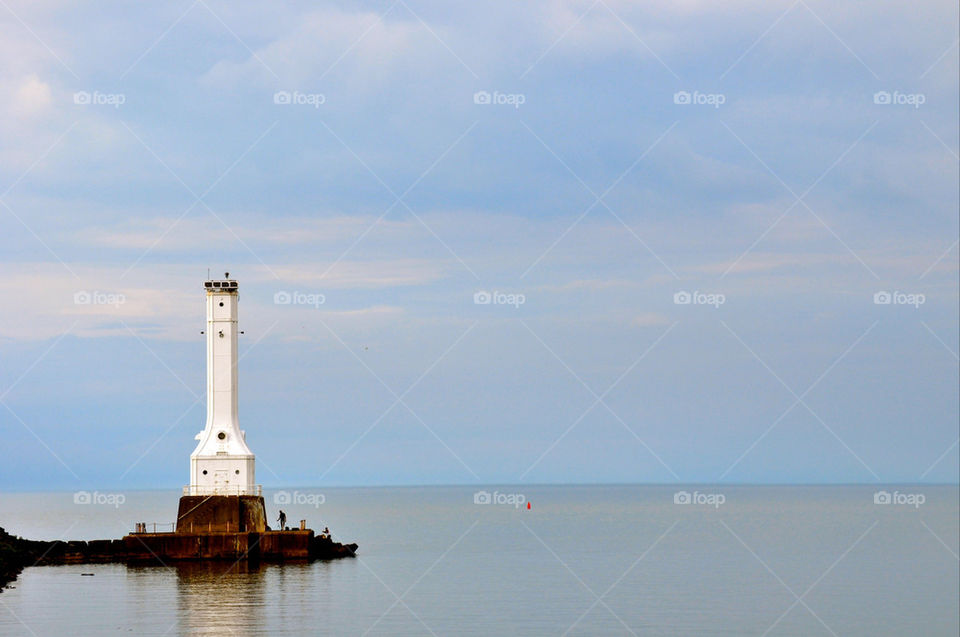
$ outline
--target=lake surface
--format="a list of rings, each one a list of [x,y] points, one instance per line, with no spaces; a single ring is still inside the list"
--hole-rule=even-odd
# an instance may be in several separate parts
[[[304,518],[315,531],[328,524],[336,539],[360,544],[359,558],[308,564],[266,565],[196,564],[165,567],[90,565],[28,568],[0,597],[1,635],[331,635],[352,634],[385,635],[625,635],[958,635],[958,598],[958,488],[954,486],[885,486],[890,502],[872,486],[801,487],[657,486],[486,486],[489,498],[473,487],[293,489],[265,492],[268,514],[275,519],[279,501],[293,523]],[[0,494],[0,527],[33,539],[97,539],[123,536],[137,522],[173,522],[180,493],[176,491],[90,493],[90,504],[70,493]]]

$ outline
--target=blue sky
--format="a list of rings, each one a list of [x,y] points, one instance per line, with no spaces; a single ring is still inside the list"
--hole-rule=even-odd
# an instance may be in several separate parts
[[[10,490],[172,487],[185,483],[193,437],[204,425],[203,292],[207,270],[232,272],[241,289],[241,424],[258,459],[258,481],[268,486],[550,482],[956,482],[958,478],[958,59],[956,3],[580,1],[457,3],[415,1],[272,5],[204,0],[157,5],[4,2],[0,6],[0,485]],[[282,292],[321,297],[324,303],[275,303]],[[475,304],[481,290],[516,303]]]

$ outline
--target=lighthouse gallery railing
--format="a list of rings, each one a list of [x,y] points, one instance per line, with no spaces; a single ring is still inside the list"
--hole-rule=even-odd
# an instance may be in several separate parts
[[[249,486],[235,485],[220,486],[200,485],[188,485],[183,487],[183,496],[196,495],[204,496],[215,495],[252,496],[262,496],[262,485],[253,485]]]

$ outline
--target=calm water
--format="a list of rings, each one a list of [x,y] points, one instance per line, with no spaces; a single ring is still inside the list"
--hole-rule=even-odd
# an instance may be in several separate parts
[[[921,494],[923,504],[874,504],[874,487],[685,487],[691,495],[722,494],[723,504],[674,504],[675,487],[524,487],[497,487],[498,494],[523,493],[532,509],[505,504],[474,504],[474,487],[289,490],[288,519],[306,519],[315,530],[327,523],[338,539],[360,543],[360,558],[323,563],[252,567],[208,564],[170,567],[78,566],[28,568],[0,598],[0,635],[196,634],[200,635],[363,634],[375,635],[628,634],[693,635],[958,635],[958,489],[954,487],[886,487],[893,495]],[[168,522],[174,518],[179,492],[124,492],[122,505],[107,494],[92,494],[92,504],[73,504],[73,494],[0,494],[0,524],[10,532],[38,539],[119,537],[137,521]],[[275,516],[274,492],[268,492],[268,512]]]

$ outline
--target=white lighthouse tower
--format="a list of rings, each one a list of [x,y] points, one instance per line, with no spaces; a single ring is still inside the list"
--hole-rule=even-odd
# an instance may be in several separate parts
[[[190,457],[190,485],[184,489],[184,495],[239,495],[260,496],[260,489],[255,483],[255,457],[245,442],[245,432],[240,429],[238,419],[238,380],[237,376],[238,342],[238,284],[226,273],[223,280],[208,280],[203,283],[206,293],[207,406],[206,426],[197,436],[198,444]]]

